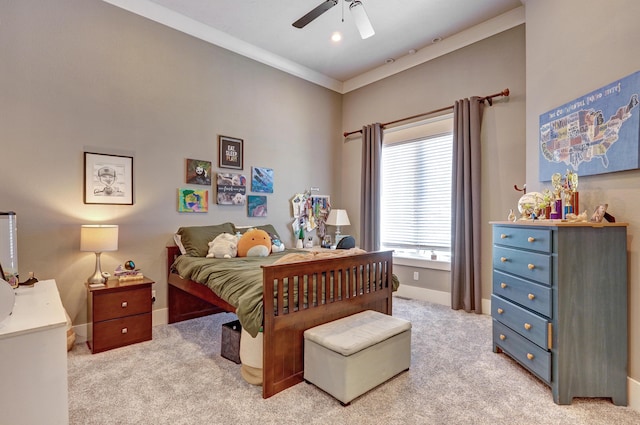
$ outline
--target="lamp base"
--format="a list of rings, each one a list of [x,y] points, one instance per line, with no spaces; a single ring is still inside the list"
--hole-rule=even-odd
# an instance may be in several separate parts
[[[102,275],[100,261],[100,257],[101,253],[97,252],[96,253],[96,264],[94,274],[87,279],[87,283],[91,285],[100,284],[106,284],[107,279]]]

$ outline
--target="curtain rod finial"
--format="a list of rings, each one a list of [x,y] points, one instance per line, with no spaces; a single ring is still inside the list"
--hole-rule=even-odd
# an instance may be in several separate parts
[[[503,96],[509,96],[510,92],[511,91],[507,88],[503,90],[502,93]]]

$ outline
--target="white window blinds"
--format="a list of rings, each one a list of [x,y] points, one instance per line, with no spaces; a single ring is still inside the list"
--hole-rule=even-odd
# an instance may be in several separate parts
[[[450,247],[451,207],[452,139],[452,133],[433,135],[413,140],[383,145],[382,162],[382,195],[381,240],[383,247],[394,248],[423,251],[428,250],[448,251]]]

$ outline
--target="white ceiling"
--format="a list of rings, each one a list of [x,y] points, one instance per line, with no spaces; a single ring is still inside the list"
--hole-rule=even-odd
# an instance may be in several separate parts
[[[376,34],[365,40],[361,39],[344,0],[301,29],[293,28],[292,23],[326,0],[104,0],[104,1],[300,77],[342,93],[347,92],[525,22],[523,0],[362,0]],[[343,40],[337,43],[331,41],[331,35],[337,31],[342,32]],[[442,39],[434,44],[434,39]]]

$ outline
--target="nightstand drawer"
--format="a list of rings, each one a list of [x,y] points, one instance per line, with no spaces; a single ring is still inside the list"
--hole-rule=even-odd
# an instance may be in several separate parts
[[[151,290],[150,286],[134,289],[130,289],[121,291],[104,293],[94,292],[93,297],[93,323],[138,314],[151,312],[152,307]]]
[[[551,287],[530,282],[523,279],[494,270],[493,277],[493,293],[502,297],[515,302],[527,308],[542,314],[550,318],[552,314],[552,291]]]
[[[506,352],[524,366],[530,370],[548,384],[551,382],[551,353],[542,349],[533,343],[498,321],[493,319],[493,338],[494,344]]]
[[[493,318],[501,322],[512,329],[541,347],[546,348],[550,348],[549,333],[549,321],[545,318],[507,301],[492,294],[491,306]]]
[[[531,252],[498,246],[494,246],[493,251],[493,268],[504,272],[515,274],[524,278],[549,285],[551,282],[552,260],[551,255]]]
[[[92,351],[94,353],[143,341],[151,340],[152,336],[152,317],[151,313],[148,313],[95,323],[93,323],[93,332]]]
[[[552,248],[551,241],[551,230],[547,229],[524,228],[499,226],[493,226],[493,240],[494,244],[504,245],[516,248],[520,248],[550,253]]]

